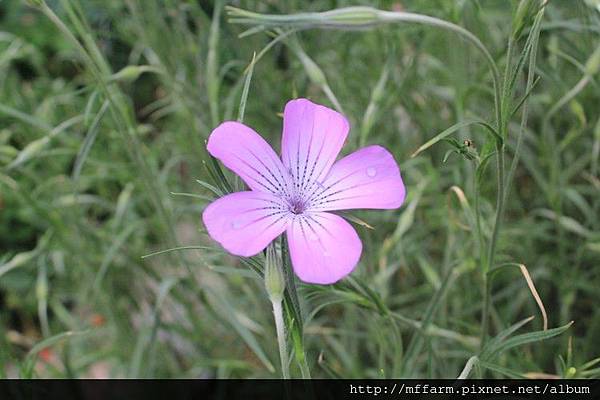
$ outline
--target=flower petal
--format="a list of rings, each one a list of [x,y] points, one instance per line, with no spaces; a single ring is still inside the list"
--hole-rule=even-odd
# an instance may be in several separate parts
[[[288,170],[293,179],[296,191],[301,195],[309,191],[315,186],[317,181],[324,178],[338,155],[348,134],[349,124],[345,117],[335,111],[323,106],[315,104],[306,99],[296,99],[287,103],[284,112],[284,123],[282,141],[282,156],[283,164]]]
[[[295,216],[289,225],[286,232],[288,240],[293,269],[298,277],[304,282],[320,284],[330,284],[338,281],[352,272],[359,260],[362,249],[362,244],[354,228],[342,218],[333,214],[320,212]]]
[[[280,194],[286,194],[291,188],[291,179],[274,151],[260,135],[246,125],[237,122],[229,121],[223,123],[213,130],[209,138],[207,146],[209,153],[218,159],[228,168],[240,176],[252,190],[269,193]]]
[[[210,236],[232,254],[248,257],[257,254],[286,229],[289,221],[289,212],[280,197],[267,193],[251,191],[233,193],[218,199],[207,206],[202,215],[203,221]]]
[[[405,189],[398,166],[392,155],[384,148],[380,146],[368,146],[349,155],[336,162],[323,182],[321,189],[310,196],[311,210],[325,211],[330,210],[359,209],[394,209],[401,206],[405,197]]]

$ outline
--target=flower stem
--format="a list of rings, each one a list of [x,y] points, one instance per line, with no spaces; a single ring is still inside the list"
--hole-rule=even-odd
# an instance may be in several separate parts
[[[311,379],[310,370],[307,361],[306,355],[303,344],[301,340],[295,340],[295,349],[294,349],[296,360],[300,368],[302,379]]]
[[[490,271],[493,265],[496,250],[496,246],[501,224],[503,214],[505,195],[504,197],[505,186],[504,178],[505,174],[504,149],[504,144],[496,142],[497,180],[497,190],[496,209],[491,239],[490,239],[487,257],[483,272],[484,286],[484,290],[483,294],[484,298],[481,327],[481,347],[485,346],[488,330],[489,311],[491,304],[491,284],[489,281],[488,271]],[[502,126],[507,126],[498,122],[500,133],[503,137],[507,137],[502,130]]]
[[[342,30],[361,29],[389,23],[399,24],[406,23],[413,23],[437,27],[456,33],[473,45],[481,52],[490,68],[494,85],[494,99],[496,115],[499,124],[501,124],[501,98],[500,75],[494,59],[485,46],[474,34],[462,27],[447,21],[426,15],[404,12],[398,12],[384,11],[369,7],[346,7],[323,12],[314,12],[283,15],[262,14],[228,6],[226,8],[229,18],[229,22],[234,23],[267,27],[285,27],[297,29],[320,28],[330,28]]]
[[[282,303],[282,299],[271,299],[276,328],[277,337],[281,364],[281,368],[283,379],[290,379],[289,368],[288,356],[286,342],[284,322],[283,318]]]
[[[487,273],[483,277],[484,281],[483,296],[483,306],[481,323],[481,327],[480,348],[483,349],[486,343],[488,329],[489,323],[489,316],[491,305],[491,284],[490,279]]]

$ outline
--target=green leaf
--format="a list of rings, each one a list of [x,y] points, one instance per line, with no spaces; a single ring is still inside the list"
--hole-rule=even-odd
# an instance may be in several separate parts
[[[340,213],[341,217],[342,216],[346,219],[356,224],[364,227],[371,230],[372,230],[376,229],[363,220],[349,213]]]
[[[566,331],[574,323],[572,322],[557,328],[532,332],[518,335],[504,341],[496,343],[483,354],[482,354],[481,358],[486,361],[515,347],[534,342],[545,340],[559,335]]]
[[[253,53],[252,59],[245,73],[246,75],[240,102],[238,118],[237,120],[242,123],[244,119],[246,105],[249,91],[249,88],[253,74],[254,68],[256,61],[256,53]]]
[[[77,182],[79,178],[81,170],[91,148],[95,141],[97,135],[99,124],[107,109],[109,105],[108,99],[102,105],[96,116],[92,122],[87,132],[84,140],[78,152],[74,166],[72,175],[73,181]]]
[[[21,366],[20,376],[23,378],[31,378],[33,374],[33,369],[35,365],[35,361],[39,352],[45,349],[53,346],[63,341],[75,336],[82,336],[91,333],[91,330],[86,330],[82,331],[67,331],[47,338],[35,344],[27,354],[23,363]]]
[[[155,67],[146,65],[128,65],[123,68],[119,71],[111,76],[108,81],[111,82],[115,81],[132,82],[138,79],[140,75],[146,72],[151,72],[160,74],[162,72]]]
[[[507,368],[500,366],[496,364],[483,361],[479,361],[477,364],[482,367],[487,369],[504,375],[509,378],[514,379],[527,379],[527,377],[519,373]]]
[[[479,125],[486,128],[486,132],[492,135],[497,142],[502,143],[503,141],[501,137],[495,130],[493,127],[485,122],[477,120],[466,121],[460,122],[448,128],[435,136],[417,149],[410,157],[414,157],[434,145],[443,140],[455,132],[465,127],[472,125]]]
[[[594,233],[579,223],[579,222],[572,218],[561,215],[557,215],[554,211],[547,209],[541,209],[535,213],[547,218],[556,221],[561,225],[567,230],[571,232],[587,239],[593,239],[595,235]]]
[[[531,316],[522,320],[521,320],[502,331],[495,337],[488,342],[482,350],[480,354],[480,358],[483,359],[489,358],[489,355],[493,349],[499,346],[501,342],[511,335],[523,326],[533,320],[535,317]],[[493,269],[488,272],[489,277],[490,281],[497,270],[497,269]]]
[[[70,128],[72,126],[82,121],[83,117],[79,115],[65,121],[54,128],[46,135],[29,143],[20,151],[18,155],[5,169],[9,170],[13,169],[36,157],[51,142],[54,137]]]
[[[213,248],[208,246],[180,246],[182,247],[177,247],[163,250],[147,254],[141,257],[142,259],[147,258],[158,255],[170,252],[182,250],[213,250]]]
[[[208,183],[201,180],[196,180],[196,182],[200,184],[202,186],[210,191],[218,197],[220,197],[224,196],[225,193],[223,192],[219,189]]]
[[[26,264],[37,257],[46,247],[52,235],[52,231],[48,230],[39,240],[36,247],[33,250],[19,253],[14,256],[8,261],[0,265],[0,277],[12,270]]]
[[[38,353],[44,349],[52,346],[66,339],[71,337],[84,335],[90,333],[92,330],[85,330],[83,331],[69,331],[58,334],[45,339],[39,342],[31,348],[26,357],[29,358],[35,357]]]

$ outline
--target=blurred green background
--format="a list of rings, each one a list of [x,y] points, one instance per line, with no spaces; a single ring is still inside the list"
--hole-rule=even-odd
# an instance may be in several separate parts
[[[205,205],[215,197],[203,182],[216,184],[207,172],[206,137],[220,121],[238,118],[248,64],[274,39],[275,31],[238,37],[248,28],[228,23],[223,3],[199,0],[48,0],[45,14],[33,1],[0,1],[0,377],[278,377],[278,353],[271,310],[260,277],[209,239],[199,218]],[[353,125],[344,154],[364,144],[382,144],[398,160],[409,195],[402,210],[354,213],[374,229],[356,224],[365,249],[354,275],[360,288],[348,283],[322,288],[299,285],[307,360],[314,377],[457,377],[470,357],[478,354],[483,292],[477,241],[474,232],[475,172],[469,151],[479,152],[489,145],[481,127],[464,127],[453,135],[462,151],[451,153],[453,143],[441,142],[415,158],[410,155],[426,141],[453,124],[469,118],[494,119],[492,85],[484,58],[458,36],[428,27],[406,24],[353,32],[306,30],[279,39],[254,65],[243,119],[278,149],[283,105],[293,97],[306,97],[333,108],[335,100]],[[600,378],[595,358],[600,356],[600,171],[600,87],[597,73],[600,62],[600,5],[597,1],[561,0],[549,2],[541,25],[535,73],[539,79],[528,98],[529,116],[498,242],[498,261],[526,264],[547,311],[550,328],[575,323],[560,336],[506,350],[478,372],[492,377],[550,375]],[[419,12],[462,25],[479,37],[503,70],[519,2],[502,0],[250,1],[231,1],[232,6],[272,14],[327,10],[361,3],[386,10]],[[520,327],[519,334],[543,329],[538,308],[519,269],[508,269],[494,279],[490,326],[492,336],[530,315],[537,318]],[[480,201],[482,231],[490,236],[496,195],[492,162],[483,174]],[[510,119],[507,147],[508,166],[515,148],[521,109]],[[523,20],[523,32],[514,42],[516,64],[533,20],[531,11]],[[435,294],[440,297],[427,332],[417,329]],[[151,252],[187,245],[208,247],[141,258]],[[526,69],[517,75],[516,100],[524,96]],[[415,337],[423,342],[409,358],[404,351]]]

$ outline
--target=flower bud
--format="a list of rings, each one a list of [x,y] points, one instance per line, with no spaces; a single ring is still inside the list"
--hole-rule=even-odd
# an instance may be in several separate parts
[[[46,299],[48,296],[48,287],[46,279],[38,279],[36,283],[35,289],[36,297],[39,299]]]
[[[298,27],[302,28],[309,27],[325,27],[353,29],[358,29],[370,27],[384,22],[386,13],[374,8],[361,6],[349,7],[336,9],[324,12],[315,12],[301,13],[286,15],[271,15],[252,12],[234,7],[228,6],[226,8],[231,23],[239,23],[253,25]]]
[[[8,170],[14,168],[29,160],[37,155],[47,146],[50,141],[50,136],[48,135],[33,141],[28,144],[19,152],[17,157],[7,166]]]
[[[268,245],[265,265],[264,276],[265,287],[271,301],[280,301],[282,300],[285,287],[285,281],[282,268],[282,261],[277,252],[274,244]]]
[[[147,72],[157,72],[153,67],[145,65],[128,65],[123,68],[119,71],[111,76],[110,80],[115,81],[132,82],[138,79],[142,73]]]
[[[355,27],[359,28],[371,26],[377,24],[379,21],[379,11],[373,8],[357,6],[355,7],[348,7],[329,11],[322,13],[323,21],[326,25],[332,26]]]
[[[513,37],[518,38],[521,34],[524,28],[529,25],[533,18],[534,13],[537,12],[539,5],[539,0],[521,0],[517,8],[515,15],[513,19]]]

